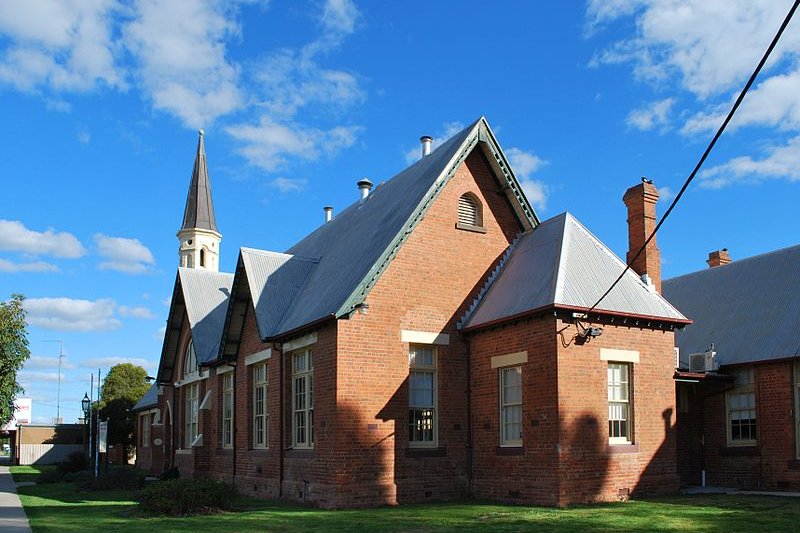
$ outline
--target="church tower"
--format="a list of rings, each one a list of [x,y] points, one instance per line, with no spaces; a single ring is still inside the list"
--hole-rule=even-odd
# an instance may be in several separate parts
[[[197,268],[215,271],[219,270],[218,260],[221,235],[217,229],[213,205],[204,144],[204,132],[200,129],[196,156],[187,198],[182,227],[177,234],[180,244],[179,251],[180,267]]]

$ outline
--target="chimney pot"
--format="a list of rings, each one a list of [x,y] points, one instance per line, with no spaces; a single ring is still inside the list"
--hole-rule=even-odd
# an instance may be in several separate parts
[[[419,138],[422,146],[422,157],[428,156],[431,152],[432,137],[426,135]]]
[[[707,262],[709,268],[713,268],[726,265],[732,262],[732,260],[730,256],[727,247],[717,251],[709,252]]]
[[[642,247],[655,228],[656,224],[656,205],[659,195],[655,185],[648,179],[627,190],[623,198],[628,211],[628,225],[629,247],[626,258],[632,269],[644,279],[649,278],[656,292],[661,292],[661,283],[660,254],[655,237],[651,240],[635,261],[631,262],[636,254]]]
[[[368,178],[364,178],[356,183],[360,191],[362,200],[368,197],[373,184]]]
[[[334,207],[328,206],[323,207],[323,208],[325,215],[325,222],[327,223],[331,221],[332,217],[333,208]]]

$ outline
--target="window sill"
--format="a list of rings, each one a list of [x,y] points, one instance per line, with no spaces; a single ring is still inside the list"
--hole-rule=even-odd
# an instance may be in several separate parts
[[[190,455],[194,452],[193,451],[192,449],[188,449],[183,448],[175,450],[175,454],[178,455]]]
[[[472,232],[481,233],[486,233],[487,231],[486,227],[477,226],[469,225],[471,224],[456,223],[456,229]]]
[[[723,456],[741,456],[745,457],[750,456],[760,456],[761,454],[760,450],[754,442],[753,444],[731,445],[720,447],[719,454]]]
[[[315,459],[315,450],[312,448],[295,448],[286,450],[285,455],[286,458],[307,459]]]
[[[500,456],[517,456],[524,455],[525,451],[524,446],[499,446],[496,448],[495,455]]]
[[[432,447],[428,448],[420,447],[411,447],[405,449],[405,456],[409,458],[441,457],[447,457],[447,447]]]
[[[639,447],[638,443],[629,443],[627,444],[609,444],[608,449],[608,454],[615,454],[638,453],[639,451]]]

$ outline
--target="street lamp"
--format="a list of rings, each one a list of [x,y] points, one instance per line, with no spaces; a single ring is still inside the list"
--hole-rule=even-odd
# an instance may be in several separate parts
[[[81,402],[81,408],[84,415],[84,426],[86,427],[90,409],[91,401],[86,391],[84,397]],[[88,458],[87,437],[87,432],[85,428],[83,432],[84,446],[84,450]],[[88,422],[91,423],[90,419]]]

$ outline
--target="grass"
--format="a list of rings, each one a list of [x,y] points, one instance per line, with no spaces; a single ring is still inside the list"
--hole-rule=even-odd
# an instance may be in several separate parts
[[[673,496],[641,501],[583,506],[566,509],[496,505],[480,503],[449,503],[403,506],[364,510],[328,511],[279,502],[241,499],[241,511],[202,516],[179,518],[147,518],[137,512],[132,491],[82,492],[72,483],[56,483],[18,488],[34,532],[73,532],[108,531],[122,532],[183,531],[195,533],[199,531],[242,532],[250,531],[271,532],[347,532],[352,531],[379,532],[512,532],[525,531],[589,533],[596,532],[684,531],[709,533],[767,531],[771,533],[796,532],[800,519],[800,498],[708,495],[698,496]],[[37,474],[37,467],[12,467],[16,480],[28,480]]]

